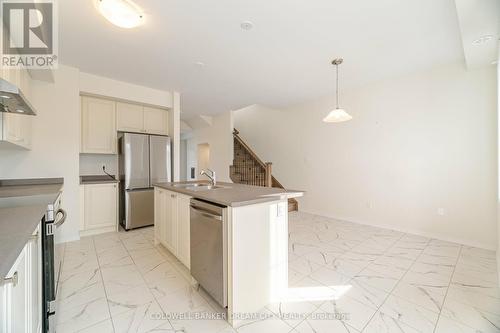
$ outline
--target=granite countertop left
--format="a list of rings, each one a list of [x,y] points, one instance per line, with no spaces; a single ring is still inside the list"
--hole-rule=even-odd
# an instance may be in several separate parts
[[[47,210],[47,205],[55,202],[62,191],[63,183],[63,178],[45,178],[41,179],[16,179],[0,180],[0,279],[5,277],[13,265],[25,245],[29,240]]]

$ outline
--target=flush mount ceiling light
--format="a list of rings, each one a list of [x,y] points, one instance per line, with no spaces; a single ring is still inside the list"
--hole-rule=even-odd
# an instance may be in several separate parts
[[[142,24],[144,20],[144,16],[139,7],[132,2],[128,0],[97,0],[97,7],[100,13],[109,21],[115,25],[122,28],[133,28],[138,26]]]
[[[332,61],[332,65],[336,66],[336,108],[328,113],[328,115],[322,121],[329,123],[334,123],[347,121],[352,119],[352,116],[348,114],[345,110],[339,107],[339,71],[338,66],[343,63],[343,58],[337,58]]]
[[[472,41],[472,44],[475,45],[481,45],[486,43],[492,40],[493,38],[493,36],[491,35],[484,35]]]

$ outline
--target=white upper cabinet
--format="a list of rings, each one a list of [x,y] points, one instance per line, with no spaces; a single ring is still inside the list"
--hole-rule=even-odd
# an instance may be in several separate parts
[[[160,109],[152,108],[148,107],[144,107],[144,128],[146,132],[151,134],[168,135],[168,111]]]
[[[116,144],[117,140],[116,127],[116,103],[113,101],[83,96],[81,110],[81,153],[112,154],[116,154]]]
[[[142,106],[133,104],[117,102],[117,128],[119,131],[136,132],[144,132],[144,111]]]
[[[136,104],[117,102],[117,129],[120,131],[134,132],[164,135],[168,135],[168,110],[146,107]]]
[[[147,107],[137,104],[127,103],[85,96],[82,96],[81,117],[81,146],[80,153],[107,154],[116,154],[117,150],[117,131],[144,133],[149,134],[168,135],[169,110]],[[17,139],[19,135],[15,132],[12,137]]]
[[[1,125],[2,141],[8,142],[21,148],[27,149],[31,149],[31,140],[32,124],[33,116],[11,113],[0,113],[1,121]]]

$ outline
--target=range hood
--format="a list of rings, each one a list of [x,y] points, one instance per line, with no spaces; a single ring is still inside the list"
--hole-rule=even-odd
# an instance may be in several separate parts
[[[0,78],[0,112],[5,112],[21,114],[28,115],[36,115],[34,109],[18,87],[5,80]]]

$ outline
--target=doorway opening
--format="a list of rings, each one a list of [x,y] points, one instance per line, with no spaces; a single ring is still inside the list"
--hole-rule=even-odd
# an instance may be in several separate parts
[[[197,167],[198,167],[196,171],[197,178],[198,180],[206,178],[203,176],[199,177],[201,176],[199,174],[201,170],[208,169],[210,164],[210,145],[207,143],[201,143],[203,144],[198,144],[197,155]]]

